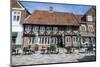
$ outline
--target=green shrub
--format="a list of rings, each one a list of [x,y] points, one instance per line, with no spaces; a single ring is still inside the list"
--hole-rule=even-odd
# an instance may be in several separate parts
[[[38,51],[39,47],[39,45],[35,44],[35,51]]]
[[[51,51],[55,51],[56,49],[55,45],[51,44],[49,48],[47,49]]]
[[[55,51],[56,49],[56,47],[55,46],[51,46],[51,51]]]

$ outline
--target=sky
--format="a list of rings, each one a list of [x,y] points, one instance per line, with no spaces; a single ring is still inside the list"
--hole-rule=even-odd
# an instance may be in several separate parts
[[[23,2],[19,2],[31,13],[35,10],[43,10],[48,11],[50,6],[54,7],[53,8],[53,11],[60,12],[70,13],[77,14],[85,14],[91,7],[92,6],[88,6],[84,5],[86,6],[82,5],[77,5],[65,4],[61,4],[47,3],[42,3],[30,2],[26,1],[28,2],[24,1]]]

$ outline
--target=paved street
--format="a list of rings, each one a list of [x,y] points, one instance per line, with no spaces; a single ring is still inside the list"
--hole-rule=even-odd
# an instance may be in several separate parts
[[[37,54],[33,54],[33,55],[17,55],[17,56],[12,56],[12,65],[29,65],[30,64],[60,63],[60,62],[79,62],[83,60],[83,61],[95,61],[95,54],[86,54],[86,53],[83,53],[83,54],[76,54],[76,53],[73,53],[73,54],[62,54],[61,52],[60,54],[39,54],[38,52]],[[91,58],[89,58],[90,56]],[[85,57],[87,57],[85,58]],[[90,59],[92,59],[90,60]],[[92,60],[93,59],[93,60]]]

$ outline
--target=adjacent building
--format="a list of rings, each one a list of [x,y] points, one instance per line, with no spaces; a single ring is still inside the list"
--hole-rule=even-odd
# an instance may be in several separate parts
[[[86,15],[83,15],[82,19],[81,17],[80,28],[81,40],[81,44],[85,45],[84,44],[90,45],[88,44],[91,43],[95,48],[96,42],[96,7],[91,7],[90,10],[89,10],[84,14]]]
[[[21,46],[23,43],[23,38],[22,35],[23,37],[23,32],[22,23],[23,23],[25,19],[28,15],[29,14],[27,10],[24,10],[26,9],[22,7],[22,5],[17,1],[19,0],[11,0],[11,15],[12,15],[11,19],[12,33],[11,32],[12,36],[12,45],[14,46],[21,47]]]

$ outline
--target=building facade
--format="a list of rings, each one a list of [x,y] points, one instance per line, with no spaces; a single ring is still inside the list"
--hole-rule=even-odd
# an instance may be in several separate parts
[[[35,10],[31,13],[28,12],[28,10],[26,10],[20,2],[16,0],[12,0],[12,5],[11,3],[12,9],[12,44],[21,45],[19,46],[23,45],[23,47],[29,47],[30,45],[33,46],[35,45],[35,43],[34,41],[36,33],[38,33],[39,39],[40,37],[39,45],[42,46],[56,45],[62,47],[64,45],[66,47],[70,46],[71,47],[79,47],[81,43],[82,46],[86,46],[90,45],[90,42],[94,47],[96,44],[96,11],[95,7],[91,7],[84,15],[79,15],[71,13],[57,12],[53,10],[53,7],[48,7],[50,8],[46,11],[42,10]],[[78,40],[80,36],[80,41],[78,41]]]
[[[12,18],[11,17],[12,21],[11,19],[12,23],[11,21],[12,27],[12,34],[11,32],[12,36],[12,45],[15,46],[21,47],[21,46],[23,43],[23,36],[22,38],[23,34],[23,31],[22,24],[27,16],[28,16],[28,12],[24,9],[26,8],[21,7],[23,6],[17,1],[19,0],[11,0],[11,10],[12,14],[11,12]]]
[[[96,7],[91,7],[89,11],[88,10],[82,18],[80,24],[80,28],[81,40],[81,44],[85,45],[83,44],[85,44],[89,46],[91,46],[89,44],[91,43],[94,48],[96,45]]]
[[[79,24],[80,24],[76,16],[73,16],[75,15],[71,13],[55,12],[53,11],[53,7],[51,10],[51,8],[47,11],[35,10],[25,21],[23,24],[24,31],[23,34],[23,41],[24,47],[28,47],[29,45],[33,46],[34,44],[35,33],[38,33],[39,35],[40,40],[40,44],[38,45],[43,45],[47,46],[52,44],[57,45],[61,47],[63,46],[60,44],[64,44],[65,47],[70,46],[78,47],[77,37],[77,33],[79,33]],[[61,37],[64,37],[64,40],[61,39]]]

